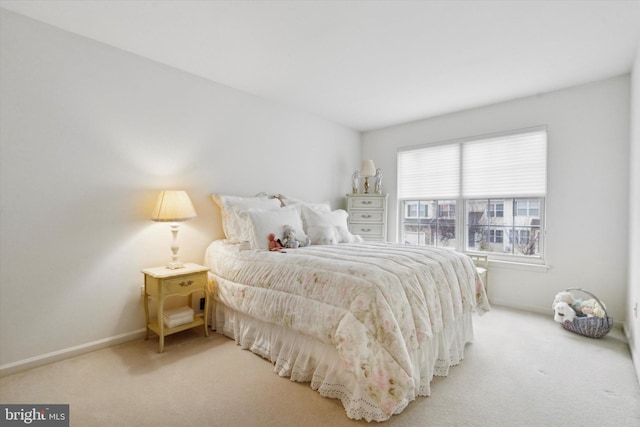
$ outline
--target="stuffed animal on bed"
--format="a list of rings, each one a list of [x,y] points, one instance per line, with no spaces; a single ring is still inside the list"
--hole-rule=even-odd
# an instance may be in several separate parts
[[[286,224],[283,229],[284,231],[284,237],[282,243],[285,248],[294,248],[305,247],[310,245],[311,241],[309,237],[305,236],[305,240],[297,240],[294,228]]]
[[[272,251],[281,251],[284,247],[280,239],[276,239],[274,233],[270,233],[268,236],[269,244],[269,250]]]

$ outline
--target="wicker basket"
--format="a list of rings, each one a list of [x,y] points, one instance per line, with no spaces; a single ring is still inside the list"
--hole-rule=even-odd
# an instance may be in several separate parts
[[[600,338],[606,335],[611,329],[614,323],[613,318],[609,316],[603,303],[593,294],[581,288],[568,288],[566,292],[575,291],[580,291],[589,295],[597,301],[605,312],[605,318],[595,317],[578,317],[576,316],[572,322],[566,321],[562,323],[563,327],[568,330],[581,335],[592,338]]]

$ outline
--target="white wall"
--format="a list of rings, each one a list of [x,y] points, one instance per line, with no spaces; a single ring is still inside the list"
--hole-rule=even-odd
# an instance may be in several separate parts
[[[182,225],[180,259],[202,263],[206,244],[222,236],[218,211],[208,197],[211,192],[251,195],[265,190],[312,200],[328,200],[338,207],[350,187],[350,174],[360,161],[360,134],[304,112],[292,110],[3,10],[1,14],[1,163],[0,368],[8,369],[78,347],[133,337],[144,325],[140,296],[141,268],[165,264],[170,257],[171,235],[167,225],[148,220],[160,188],[180,188],[189,191],[199,217]]]
[[[548,271],[540,268],[523,269],[492,266],[489,273],[489,296],[494,303],[549,313],[554,296],[558,291],[575,286],[586,288],[604,300],[615,319],[623,321],[626,313],[628,222],[629,156],[629,76],[625,75],[596,83],[419,121],[369,132],[363,134],[363,158],[370,158],[384,171],[385,189],[390,195],[389,236],[397,236],[396,162],[397,148],[540,125],[548,125],[548,190],[546,202],[547,233],[545,242],[546,262],[551,267]]]
[[[628,312],[625,327],[632,354],[637,375],[640,382],[640,48],[639,46],[632,74],[631,111],[631,122],[630,191],[629,254],[629,289],[627,306]]]

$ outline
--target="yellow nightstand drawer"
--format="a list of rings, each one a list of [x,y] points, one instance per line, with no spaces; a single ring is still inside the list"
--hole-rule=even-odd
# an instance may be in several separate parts
[[[178,293],[200,288],[201,289],[205,288],[206,282],[204,274],[198,274],[192,275],[179,277],[170,279],[165,279],[163,283],[165,287],[165,293]]]

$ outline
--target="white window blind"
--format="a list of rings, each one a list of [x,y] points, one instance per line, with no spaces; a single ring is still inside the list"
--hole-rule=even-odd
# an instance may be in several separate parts
[[[460,193],[460,151],[457,144],[449,144],[398,152],[398,167],[399,199],[439,199],[456,198]]]
[[[506,197],[513,196],[536,196],[543,197],[546,192],[546,130],[525,133],[508,135],[467,142],[462,144],[462,197],[466,198],[498,195]]]
[[[445,144],[398,151],[398,198],[403,199],[448,199],[481,197],[544,196],[546,192],[546,130],[538,128],[534,130],[515,132],[490,137],[461,140]]]

